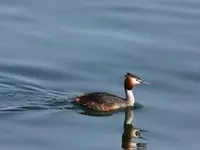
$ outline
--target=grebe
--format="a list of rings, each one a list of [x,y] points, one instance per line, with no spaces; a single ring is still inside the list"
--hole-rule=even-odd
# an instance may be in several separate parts
[[[74,104],[77,104],[86,108],[91,109],[97,111],[101,111],[105,112],[112,111],[119,109],[122,109],[130,106],[134,106],[135,100],[132,90],[132,87],[133,89],[134,85],[144,83],[149,84],[149,83],[144,81],[139,77],[128,72],[124,77],[124,82],[125,96],[126,94],[125,98],[105,92],[95,92],[82,95],[72,98]]]

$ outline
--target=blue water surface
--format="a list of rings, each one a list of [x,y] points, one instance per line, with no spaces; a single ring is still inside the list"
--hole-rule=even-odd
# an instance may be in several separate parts
[[[133,126],[149,131],[145,135],[148,141],[140,140],[147,143],[147,150],[179,150],[198,149],[200,136],[199,106],[200,74],[199,70],[200,66],[200,1],[196,0],[116,0],[112,1],[104,0],[41,0],[30,1],[26,0],[0,0],[0,7],[0,134],[0,149],[5,150],[80,150],[121,150],[121,141],[123,130],[124,112],[119,112],[106,117],[96,117],[82,114],[79,109],[70,109],[74,107],[69,102],[69,98],[83,92],[104,91],[124,96],[123,77],[126,72],[131,72],[150,82],[151,85],[140,85],[134,88],[135,97],[137,102],[143,105],[143,108],[134,112]]]

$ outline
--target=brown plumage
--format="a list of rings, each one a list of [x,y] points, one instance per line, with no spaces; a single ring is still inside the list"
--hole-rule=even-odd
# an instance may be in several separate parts
[[[87,108],[99,111],[105,111],[103,112],[110,111],[116,110],[120,108],[124,108],[127,107],[128,103],[124,98],[108,93],[102,92],[94,92],[92,93],[91,93],[76,97],[74,100],[75,103],[79,105],[87,107]]]

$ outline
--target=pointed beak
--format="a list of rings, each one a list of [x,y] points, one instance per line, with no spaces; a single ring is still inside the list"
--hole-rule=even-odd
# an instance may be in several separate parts
[[[149,82],[143,81],[140,83],[147,84],[151,84]]]

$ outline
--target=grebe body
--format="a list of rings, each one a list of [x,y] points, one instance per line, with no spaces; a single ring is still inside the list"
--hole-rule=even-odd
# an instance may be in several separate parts
[[[125,98],[112,94],[105,92],[95,92],[82,95],[72,98],[73,102],[74,103],[89,109],[92,109],[97,111],[101,111],[105,112],[112,111],[125,108],[130,106],[134,106],[135,100],[132,90],[132,87],[133,89],[134,85],[144,83],[149,83],[144,81],[141,78],[130,73],[127,73],[124,77],[124,84],[125,94],[126,94]]]
[[[76,97],[75,99],[74,97],[74,102],[82,106],[85,106],[87,108],[99,111],[111,111],[116,110],[121,108],[125,108],[129,105],[130,105],[127,100],[123,98],[106,92],[94,92],[92,93],[91,93]]]

